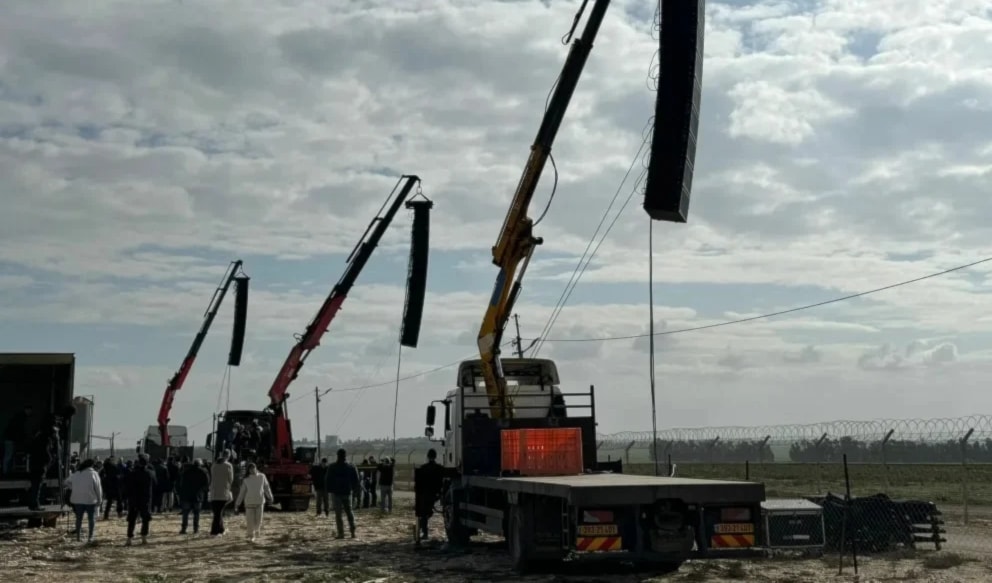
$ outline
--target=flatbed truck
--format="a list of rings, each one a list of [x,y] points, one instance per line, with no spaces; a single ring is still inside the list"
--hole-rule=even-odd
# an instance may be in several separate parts
[[[551,561],[606,560],[643,564],[662,572],[674,571],[689,558],[739,558],[759,554],[756,539],[765,492],[763,483],[622,474],[622,461],[599,461],[596,456],[595,387],[580,393],[561,393],[556,364],[550,359],[510,358],[502,360],[503,373],[513,388],[514,415],[502,420],[490,418],[479,360],[461,362],[458,387],[428,407],[426,435],[441,445],[439,457],[446,473],[440,500],[447,539],[453,545],[465,545],[480,531],[506,538],[514,567],[523,572],[535,564]],[[573,475],[519,476],[501,468],[502,450],[500,432],[507,430],[558,427],[580,428],[583,472]],[[439,406],[443,407],[443,432],[434,430]]]
[[[743,556],[755,548],[765,486],[758,483],[624,475],[621,461],[605,462],[597,460],[594,386],[586,393],[562,393],[556,364],[551,360],[532,358],[501,358],[502,337],[535,249],[543,243],[528,212],[546,163],[553,160],[550,152],[610,1],[582,1],[567,38],[571,38],[588,4],[591,8],[581,36],[575,40],[547,102],[539,128],[491,255],[499,271],[476,339],[480,358],[460,363],[456,387],[427,408],[426,436],[434,440],[438,402],[444,409],[441,503],[448,542],[459,546],[479,531],[505,536],[515,568],[523,570],[535,562],[547,560],[600,559],[650,563],[664,571],[676,570],[689,557]],[[667,0],[658,5],[662,15],[660,77],[651,160],[645,192],[645,209],[653,220],[686,223],[695,147],[702,59],[703,0]],[[562,429],[532,435],[569,436],[559,444],[551,439],[534,453],[535,464],[514,466],[512,459],[530,455],[521,429]],[[418,468],[417,508],[423,510],[435,501],[434,480]],[[559,454],[570,462],[555,469],[553,461]]]

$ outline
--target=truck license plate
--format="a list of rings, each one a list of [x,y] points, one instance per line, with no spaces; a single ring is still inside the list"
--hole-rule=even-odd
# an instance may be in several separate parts
[[[618,533],[618,529],[617,525],[611,525],[580,525],[578,528],[578,536],[616,536]]]
[[[750,534],[754,532],[754,525],[749,523],[720,523],[714,525],[714,534]]]
[[[305,485],[297,484],[293,486],[293,490],[292,490],[294,494],[309,494],[311,490],[310,485]]]

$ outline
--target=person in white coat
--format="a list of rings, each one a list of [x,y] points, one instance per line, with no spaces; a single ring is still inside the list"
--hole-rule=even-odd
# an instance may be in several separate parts
[[[265,503],[273,503],[273,495],[268,481],[265,475],[259,471],[254,463],[247,463],[246,468],[246,474],[241,485],[234,508],[239,508],[243,501],[245,509],[247,533],[250,542],[255,542],[260,535],[264,508]]]
[[[95,513],[97,508],[101,507],[103,500],[103,493],[99,474],[95,471],[93,460],[89,459],[81,463],[77,472],[70,475],[68,479],[68,486],[71,490],[70,501],[75,512],[75,532],[77,541],[81,541],[81,533],[83,514],[88,517],[88,541],[93,542],[95,527]]]

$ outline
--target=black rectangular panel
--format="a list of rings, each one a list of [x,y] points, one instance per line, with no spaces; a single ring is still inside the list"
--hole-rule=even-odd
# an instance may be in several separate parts
[[[661,0],[660,64],[651,154],[644,199],[644,207],[648,215],[655,220],[683,223],[687,222],[694,166],[700,108],[704,39],[705,0]]]

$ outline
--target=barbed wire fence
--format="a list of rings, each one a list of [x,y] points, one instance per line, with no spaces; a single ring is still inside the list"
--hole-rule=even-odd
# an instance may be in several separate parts
[[[659,430],[657,443],[652,443],[651,432],[623,432],[596,436],[599,460],[623,460],[626,473],[653,474],[657,459],[667,473],[674,466],[677,476],[726,480],[750,480],[765,483],[767,498],[814,499],[824,508],[826,549],[837,550],[840,534],[835,527],[844,506],[845,481],[843,459],[847,458],[854,508],[861,526],[855,529],[860,552],[886,552],[897,547],[942,549],[972,556],[992,553],[992,415],[974,415],[960,418],[845,420],[806,424],[680,428]],[[441,447],[424,439],[403,439],[395,455],[398,484],[412,482],[412,466],[425,462],[427,450]],[[343,444],[355,462],[370,455],[379,458],[392,455],[392,444],[384,441],[354,441]]]

